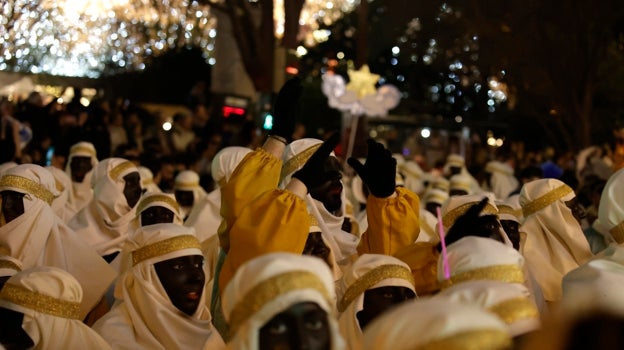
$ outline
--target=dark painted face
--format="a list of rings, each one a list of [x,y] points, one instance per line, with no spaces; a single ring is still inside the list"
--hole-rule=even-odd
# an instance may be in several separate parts
[[[416,294],[411,290],[405,287],[395,286],[386,286],[367,290],[364,294],[364,298],[363,309],[356,314],[361,329],[364,329],[370,322],[391,308],[407,300],[415,298]]]
[[[125,197],[129,206],[132,208],[136,205],[140,198],[142,193],[142,190],[140,182],[140,174],[137,172],[131,172],[123,177],[125,184],[123,191]]]
[[[75,156],[71,158],[70,166],[71,174],[73,182],[82,183],[87,173],[92,170],[93,166],[90,157],[80,156]]]
[[[327,159],[324,165],[324,171],[325,181],[320,185],[314,188],[310,189],[310,195],[315,199],[323,203],[325,207],[328,211],[333,213],[341,209],[342,205],[342,200],[341,196],[343,188],[341,181],[342,177],[342,167],[338,159],[330,155]]]
[[[174,213],[169,209],[164,207],[158,206],[154,206],[144,210],[141,214],[141,226],[145,226],[162,223],[173,223],[174,219]]]
[[[450,176],[456,175],[461,173],[462,168],[457,166],[450,166],[449,169],[450,174],[449,177],[450,179]]]
[[[580,225],[582,220],[582,219],[586,217],[586,211],[583,205],[578,201],[577,197],[575,197],[570,200],[565,202],[566,206],[571,210],[574,217]]]
[[[2,200],[2,205],[1,209],[4,217],[5,223],[8,223],[15,219],[24,213],[24,204],[23,200],[24,194],[16,191],[5,190],[0,192],[0,196]]]
[[[330,249],[325,244],[322,239],[322,232],[311,232],[308,236],[305,245],[304,249],[302,253],[304,255],[316,256],[324,261],[330,266],[329,259]]]
[[[437,208],[442,206],[440,204],[433,202],[427,202],[425,205],[425,209],[436,216],[437,216]]]
[[[519,250],[520,236],[519,230],[519,226],[520,226],[518,222],[511,220],[500,220],[501,226],[502,224],[503,229],[512,243],[514,248],[514,249]]]
[[[156,263],[154,266],[161,283],[172,303],[175,306],[181,311],[188,315],[193,315],[199,306],[205,282],[205,277],[203,269],[203,264],[204,258],[200,255],[190,255],[171,259]]]
[[[486,215],[482,216],[480,221],[481,227],[477,228],[478,232],[479,231],[483,233],[479,235],[483,237],[488,237],[498,241],[504,243],[504,240],[502,236],[500,231],[502,227],[500,221],[496,215]]]
[[[0,307],[0,329],[2,330],[0,333],[0,343],[6,350],[28,349],[34,346],[34,342],[33,341],[22,327],[24,314],[8,309]]]
[[[263,326],[259,331],[259,350],[303,349],[310,350],[330,350],[331,338],[328,320],[328,314],[319,306],[315,303],[311,302],[303,302],[293,305],[284,311],[276,315]]]
[[[450,189],[449,192],[449,196],[454,196],[467,195],[468,193],[467,191],[460,189]]]
[[[194,194],[192,191],[180,190],[176,190],[174,194],[177,202],[182,206],[185,207],[190,207],[193,205],[194,201]]]

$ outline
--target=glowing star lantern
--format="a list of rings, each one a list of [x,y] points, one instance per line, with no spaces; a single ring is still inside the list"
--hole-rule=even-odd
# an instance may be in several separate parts
[[[347,90],[355,92],[360,99],[368,95],[374,95],[376,92],[375,84],[379,81],[380,75],[371,73],[367,65],[363,65],[359,70],[348,70],[348,73],[350,81],[346,87]]]
[[[388,111],[396,107],[400,101],[401,97],[400,91],[393,85],[389,84],[385,84],[376,89],[375,85],[379,81],[380,75],[370,73],[368,66],[364,65],[360,70],[348,70],[350,81],[347,85],[342,76],[330,72],[323,75],[322,91],[327,96],[329,106],[336,109],[356,115],[379,116],[386,116]]]

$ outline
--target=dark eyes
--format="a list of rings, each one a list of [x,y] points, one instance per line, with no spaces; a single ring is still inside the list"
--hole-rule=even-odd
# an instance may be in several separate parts
[[[190,266],[185,264],[179,263],[181,264],[176,264],[172,265],[172,269],[175,270],[179,271],[183,270],[187,267]],[[203,268],[203,261],[201,262],[199,262],[191,264],[190,267],[194,268],[195,269]]]
[[[281,335],[286,334],[289,330],[289,324],[282,322],[276,322],[269,326],[269,332],[273,335]],[[307,330],[316,331],[323,329],[325,323],[323,319],[315,317],[305,321],[304,326]]]

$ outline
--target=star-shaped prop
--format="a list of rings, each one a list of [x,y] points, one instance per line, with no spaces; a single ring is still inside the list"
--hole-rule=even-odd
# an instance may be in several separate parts
[[[395,86],[390,84],[385,84],[376,89],[375,86],[379,79],[379,75],[370,73],[368,66],[364,65],[359,71],[351,70],[348,71],[350,82],[346,84],[344,78],[338,74],[328,73],[323,75],[322,91],[328,98],[328,103],[330,107],[349,112],[353,115],[386,116],[389,110],[397,106],[401,98],[401,94]]]
[[[348,73],[350,81],[346,87],[347,90],[355,92],[360,99],[368,95],[374,95],[376,92],[375,84],[379,81],[380,75],[376,74],[372,74],[369,69],[368,65],[364,65],[358,70],[348,70]]]

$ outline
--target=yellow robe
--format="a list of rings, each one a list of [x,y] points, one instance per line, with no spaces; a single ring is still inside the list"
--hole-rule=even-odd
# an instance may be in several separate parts
[[[417,195],[411,191],[402,187],[397,187],[396,192],[397,196],[392,198],[379,198],[369,195],[367,202],[367,214],[369,226],[366,231],[362,236],[358,249],[358,254],[378,254],[393,255],[399,250],[414,243],[418,237],[420,231],[419,222],[419,199]]]
[[[220,245],[228,253],[230,241],[228,232],[244,208],[252,201],[260,195],[270,190],[277,188],[282,165],[282,161],[264,150],[260,148],[245,156],[232,174],[230,181],[222,185],[221,190],[221,204],[220,213],[223,218],[221,225],[218,230]]]

